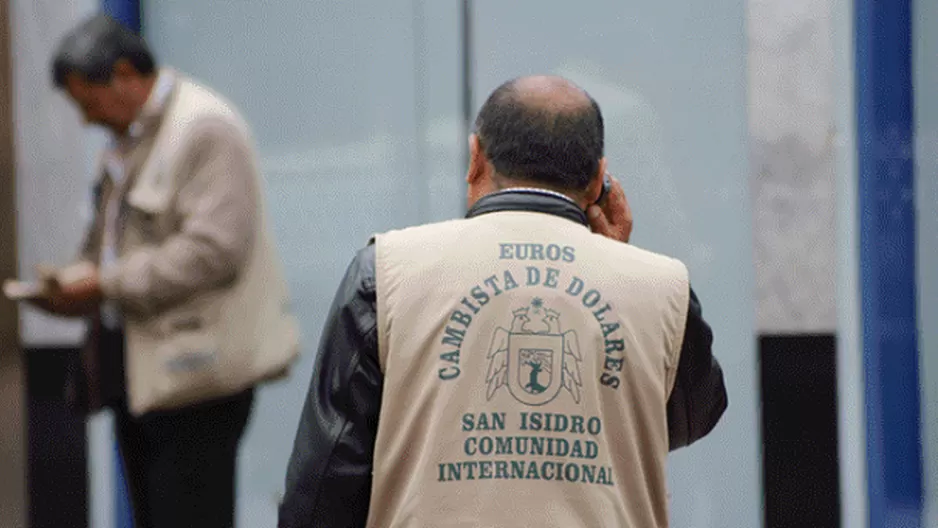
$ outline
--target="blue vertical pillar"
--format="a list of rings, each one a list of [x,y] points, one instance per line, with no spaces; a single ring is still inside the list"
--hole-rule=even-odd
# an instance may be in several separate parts
[[[855,31],[860,248],[860,272],[867,425],[867,468],[870,528],[922,527],[923,493],[922,454],[920,438],[920,392],[916,318],[915,227],[912,60],[911,37],[911,0],[855,0]]]
[[[117,443],[115,442],[113,451],[114,455],[115,481],[114,497],[115,511],[115,527],[120,528],[134,528],[133,518],[124,468]],[[102,10],[139,34],[141,30],[140,0],[101,0]]]
[[[140,10],[140,0],[101,0],[101,6],[105,13],[116,19],[126,26],[139,33],[142,28]]]

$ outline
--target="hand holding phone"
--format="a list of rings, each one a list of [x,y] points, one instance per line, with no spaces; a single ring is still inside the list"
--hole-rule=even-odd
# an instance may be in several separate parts
[[[597,202],[587,208],[587,214],[592,232],[623,242],[628,243],[633,225],[632,213],[623,189],[620,183],[607,172],[604,176],[603,190]]]
[[[604,173],[603,180],[603,184],[598,198],[594,203],[595,205],[599,205],[601,206],[605,199],[608,195],[610,190],[611,184],[611,178],[607,171],[607,173]]]

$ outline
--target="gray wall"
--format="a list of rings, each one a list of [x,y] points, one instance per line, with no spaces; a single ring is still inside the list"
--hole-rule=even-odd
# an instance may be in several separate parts
[[[833,66],[834,86],[837,87],[834,108],[835,133],[834,137],[836,225],[836,263],[838,418],[838,438],[841,497],[841,523],[843,528],[867,528],[868,509],[866,475],[866,425],[864,392],[865,386],[863,365],[859,269],[859,224],[855,92],[853,32],[854,28],[854,8],[852,0],[830,0],[830,12],[834,55]]]
[[[835,280],[836,244],[835,170],[838,130],[835,124],[835,111],[844,91],[835,79],[831,0],[792,1],[788,0],[748,0],[749,56],[749,110],[756,293],[759,332],[767,334],[834,333],[837,323]]]
[[[913,31],[913,55],[915,102],[917,232],[917,262],[919,306],[918,321],[922,392],[922,433],[925,468],[926,526],[938,526],[938,352],[938,327],[935,323],[938,318],[938,101],[933,95],[938,83],[938,4],[929,0],[914,0],[912,7],[914,16]]]

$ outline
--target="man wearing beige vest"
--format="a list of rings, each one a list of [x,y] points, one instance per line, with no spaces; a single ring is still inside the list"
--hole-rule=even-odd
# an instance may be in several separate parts
[[[91,332],[70,391],[86,412],[112,407],[137,528],[225,528],[233,526],[236,461],[239,443],[249,418],[255,385],[285,375],[298,352],[297,324],[288,309],[288,295],[262,201],[262,184],[248,127],[233,105],[211,90],[168,68],[158,68],[143,39],[103,14],[87,20],[63,39],[52,67],[55,84],[66,92],[88,123],[103,126],[113,133],[113,142],[104,153],[94,195],[95,213],[76,264],[46,277],[47,297],[35,303],[56,315],[89,317]]]
[[[281,528],[617,527],[654,528],[669,526],[665,468],[668,453],[708,435],[728,404],[721,371],[711,352],[712,337],[681,262],[627,244],[632,222],[622,187],[613,181],[606,200],[599,201],[604,181],[603,124],[599,106],[583,91],[560,77],[528,77],[505,83],[490,96],[477,117],[468,178],[470,208],[466,218],[379,234],[355,257],[338,292],[325,328],[289,466],[279,524]]]

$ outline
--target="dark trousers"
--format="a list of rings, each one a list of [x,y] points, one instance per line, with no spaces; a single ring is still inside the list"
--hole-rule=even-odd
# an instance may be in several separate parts
[[[229,528],[234,527],[236,462],[240,441],[249,418],[253,400],[253,389],[236,395],[180,409],[150,413],[136,418],[128,412],[125,399],[114,404],[116,432],[129,488],[136,528]]]

